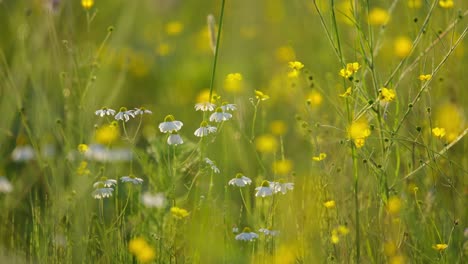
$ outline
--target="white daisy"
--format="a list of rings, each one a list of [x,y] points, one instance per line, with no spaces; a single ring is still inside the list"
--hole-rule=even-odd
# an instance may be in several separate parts
[[[182,128],[183,124],[181,121],[179,121],[175,120],[174,116],[170,115],[169,115],[165,117],[164,122],[163,122],[159,124],[159,128],[162,133],[170,133],[178,131]]]
[[[141,184],[143,183],[143,179],[135,177],[134,175],[129,175],[131,176],[124,176],[119,179],[123,182],[128,182],[132,183],[136,185]]]
[[[114,179],[107,179],[106,177],[102,177],[100,181],[95,182],[93,185],[94,188],[111,187],[115,186],[117,183],[118,182]]]
[[[203,137],[208,135],[211,133],[215,133],[217,130],[217,128],[213,126],[211,126],[205,121],[203,121],[200,126],[194,133],[195,136],[199,137]]]
[[[216,106],[215,104],[208,102],[201,102],[203,103],[199,103],[195,104],[195,110],[198,111],[204,111],[202,112],[209,111],[214,111],[214,110]]]
[[[254,233],[255,232],[250,232],[250,230],[247,226],[246,228],[244,228],[243,232],[237,235],[236,235],[235,239],[237,240],[248,241],[253,241],[259,237],[258,234]]]
[[[279,232],[279,231],[267,229],[268,228],[262,228],[258,230],[260,231],[259,232],[263,233],[268,236],[275,236],[280,233]]]
[[[251,179],[247,177],[240,173],[237,173],[235,178],[231,179],[228,184],[231,185],[241,187],[243,187],[247,185],[250,185],[252,181],[251,180]]]
[[[127,108],[123,107],[121,107],[119,111],[114,117],[117,120],[124,120],[125,122],[129,121],[130,117],[135,117],[135,115],[134,110],[127,110]]]
[[[9,193],[13,190],[13,186],[12,185],[9,181],[5,176],[0,176],[0,193]]]
[[[27,145],[23,146],[19,146],[15,147],[15,148],[11,154],[11,157],[13,161],[18,162],[33,160],[35,157],[34,149],[30,145]]]
[[[224,112],[229,111],[233,111],[237,110],[237,106],[234,104],[223,103],[223,106],[222,104],[221,108],[223,111]]]
[[[152,111],[149,110],[143,107],[139,107],[141,108],[135,108],[133,111],[134,114],[136,115],[151,114],[152,114]]]
[[[258,192],[254,195],[257,197],[263,197],[270,196],[273,194],[273,190],[270,186],[269,182],[265,180],[264,179],[261,186],[254,189]]]
[[[205,158],[205,162],[209,165],[210,165],[210,166],[213,171],[213,172],[218,173],[220,173],[220,171],[215,162],[209,159],[210,158]]]
[[[219,122],[226,121],[232,118],[232,114],[224,112],[221,108],[219,106],[213,114],[212,113],[209,119],[212,122]]]
[[[158,208],[160,209],[164,207],[166,203],[166,198],[164,194],[162,193],[158,193],[154,195],[151,194],[147,192],[141,196],[142,203],[147,207],[150,208]]]
[[[178,145],[183,144],[183,140],[179,134],[175,133],[174,134],[170,134],[167,140],[167,143],[170,145]]]
[[[112,109],[104,107],[102,109],[95,111],[95,114],[101,117],[102,117],[106,115],[114,116],[116,111]]]
[[[93,191],[92,195],[95,199],[99,199],[108,198],[112,196],[113,189],[111,188],[100,188]]]
[[[293,190],[294,188],[294,183],[284,183],[281,181],[279,182],[270,182],[270,185],[274,192],[275,193],[281,192],[283,194],[287,194],[285,193],[289,190]]]

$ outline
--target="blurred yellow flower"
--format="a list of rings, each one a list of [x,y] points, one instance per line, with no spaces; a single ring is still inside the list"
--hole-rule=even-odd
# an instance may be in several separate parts
[[[389,264],[403,264],[407,263],[405,257],[401,255],[398,255],[391,257],[389,261]]]
[[[454,141],[464,128],[465,124],[465,119],[464,114],[462,110],[463,108],[458,107],[455,103],[445,103],[438,107],[436,111],[434,116],[434,120],[435,126],[444,128],[446,133],[446,140],[449,142]]]
[[[354,141],[356,147],[359,148],[365,145],[365,140],[371,133],[368,123],[367,119],[362,117],[358,120],[354,121],[347,129],[348,135],[348,137]]]
[[[440,0],[439,2],[439,6],[443,8],[448,9],[453,8],[454,4],[453,0]]]
[[[335,244],[339,243],[340,240],[338,234],[336,230],[334,230],[336,229],[332,230],[331,241],[334,245]]]
[[[255,90],[255,93],[256,99],[261,100],[261,101],[268,100],[270,97],[262,92],[258,90]]]
[[[280,136],[286,134],[287,130],[287,126],[285,122],[281,120],[275,120],[270,123],[270,130],[272,134]]]
[[[411,39],[407,38],[409,37],[402,36],[397,38],[396,38],[394,42],[394,51],[396,56],[400,58],[404,58],[408,56],[410,53],[413,45]]]
[[[431,79],[432,77],[432,75],[430,74],[425,74],[427,75],[422,74],[419,76],[419,80],[423,81],[427,81]]]
[[[380,92],[379,97],[380,100],[384,102],[391,102],[395,100],[396,96],[396,94],[394,90],[383,87]]]
[[[82,0],[81,3],[82,7],[87,10],[91,9],[94,4],[94,0]]]
[[[343,225],[339,225],[337,228],[338,233],[342,235],[346,235],[349,234],[350,231],[349,228]]]
[[[275,54],[277,60],[281,62],[285,62],[292,61],[295,59],[295,52],[293,48],[289,46],[282,46],[278,48],[277,47]]]
[[[88,145],[84,144],[79,144],[78,146],[78,150],[80,153],[84,153],[88,151],[89,148]]]
[[[88,175],[90,174],[90,171],[87,166],[88,166],[88,163],[86,161],[82,161],[78,167],[76,171],[79,176]]]
[[[128,246],[129,248],[129,252],[133,254],[137,259],[139,262],[146,263],[153,261],[155,258],[155,252],[151,246],[147,243],[145,239],[140,237],[138,237],[131,240],[130,241]]]
[[[443,128],[435,127],[437,128],[433,128],[432,131],[433,135],[440,138],[444,137],[446,134],[446,130]]]
[[[117,140],[119,139],[120,134],[117,123],[115,122],[110,123],[112,124],[102,126],[95,131],[95,139],[99,144],[108,145],[112,144],[113,143]]]
[[[448,245],[446,244],[437,244],[433,245],[433,248],[439,251],[442,251],[446,249],[447,247],[448,249]]]
[[[323,203],[323,205],[328,209],[334,208],[336,206],[336,202],[334,200],[330,200]]]
[[[171,53],[172,49],[170,45],[166,43],[160,43],[156,48],[155,50],[156,54],[163,57],[169,55]]]
[[[327,156],[327,154],[325,153],[320,153],[319,156],[315,156],[311,158],[315,161],[319,161],[324,160]]]
[[[180,34],[183,30],[184,29],[184,25],[179,21],[172,21],[168,23],[167,23],[165,27],[166,33],[171,36],[175,36]]]
[[[352,88],[350,87],[348,87],[345,92],[346,93],[340,94],[338,95],[341,97],[349,97],[352,93]]]
[[[422,1],[424,0],[408,0],[408,7],[411,8],[420,8],[422,5]]]
[[[384,254],[389,257],[391,257],[395,255],[397,251],[397,247],[394,241],[389,241],[384,243],[383,248]]]
[[[279,160],[274,162],[272,168],[273,166],[273,171],[280,175],[286,175],[291,172],[293,165],[292,161],[290,160],[284,159],[286,160]]]
[[[210,90],[208,89],[202,89],[204,90],[200,91],[196,99],[196,103],[201,103],[210,102],[210,100],[209,96]],[[217,94],[214,92],[213,91],[212,97],[215,98],[217,97]]]
[[[277,151],[278,145],[277,138],[272,135],[266,134],[264,135],[258,136],[255,140],[256,148],[259,152],[264,153],[274,153]]]
[[[182,219],[188,216],[189,214],[190,213],[186,210],[178,207],[172,207],[170,210],[174,218],[178,219]]]
[[[323,101],[323,97],[318,91],[314,90],[312,90],[309,94],[307,98],[307,103],[312,106],[320,106]]]
[[[224,82],[224,86],[225,90],[229,92],[236,93],[241,92],[243,89],[242,83],[243,77],[240,73],[229,73],[226,77]]]
[[[294,78],[298,77],[298,76],[303,68],[304,68],[304,64],[298,61],[292,61],[291,63],[290,61],[288,65],[291,70],[288,74],[289,79],[290,78]]]
[[[387,203],[387,209],[390,214],[395,215],[399,213],[402,206],[401,199],[395,196],[391,196],[393,197],[390,197]]]
[[[369,12],[368,17],[368,22],[370,25],[374,25],[379,26],[387,24],[390,18],[390,16],[388,12],[384,9],[380,8],[374,8]]]

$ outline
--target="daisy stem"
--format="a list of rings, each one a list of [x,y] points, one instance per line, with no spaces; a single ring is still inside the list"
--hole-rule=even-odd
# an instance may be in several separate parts
[[[214,57],[212,70],[212,74],[210,83],[209,102],[211,103],[213,92],[215,75],[217,64],[218,55],[220,39],[221,39],[221,33],[223,21],[224,14],[225,0],[222,0],[221,6],[221,10],[219,18],[219,25],[216,40],[215,52]]]
[[[245,208],[246,208],[246,211],[249,215],[250,213],[250,212],[244,197],[243,194],[242,190],[240,187],[239,189],[241,197],[242,200]]]
[[[255,126],[257,115],[258,107],[260,100],[259,101],[258,99],[256,104],[253,104],[254,108],[254,112],[252,121],[251,130],[251,136],[250,140],[252,143],[255,137]]]

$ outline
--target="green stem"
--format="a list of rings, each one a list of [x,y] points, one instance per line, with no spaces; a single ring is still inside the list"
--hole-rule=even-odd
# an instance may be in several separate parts
[[[211,80],[210,85],[209,102],[213,101],[212,100],[212,96],[213,92],[215,75],[219,50],[219,42],[220,44],[222,26],[224,14],[225,0],[222,0],[220,16],[219,17],[219,24],[217,36],[216,40],[216,44],[214,57],[213,64]]]

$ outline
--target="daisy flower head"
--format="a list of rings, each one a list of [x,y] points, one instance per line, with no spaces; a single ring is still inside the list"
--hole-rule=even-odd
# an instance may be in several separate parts
[[[275,236],[279,234],[279,231],[275,230],[273,230],[266,228],[262,228],[258,230],[260,231],[258,232],[260,232],[268,236]]]
[[[245,227],[242,233],[238,234],[235,238],[236,240],[247,241],[253,241],[259,237],[257,233],[251,232],[250,228],[246,227]]]
[[[206,158],[204,159],[206,163],[210,166],[214,173],[220,173],[220,171],[215,162],[209,159],[210,158]]]
[[[141,197],[142,204],[149,208],[156,208],[160,209],[164,207],[166,203],[166,198],[164,194],[163,193],[151,194],[147,192],[145,192]]]
[[[95,110],[95,114],[98,116],[103,117],[106,115],[114,116],[116,111],[112,109],[104,107],[96,111]]]
[[[177,133],[171,133],[167,139],[167,143],[170,145],[174,145],[176,146],[184,143],[184,142],[181,136]]]
[[[210,111],[214,111],[216,107],[216,105],[212,103],[208,102],[203,102],[195,104],[195,110],[198,111],[204,111],[202,112]]]
[[[217,131],[217,128],[213,126],[210,126],[206,121],[202,121],[199,128],[195,130],[194,135],[198,137],[203,137],[208,135]]]
[[[133,111],[133,112],[135,116],[138,115],[148,114],[152,114],[152,111],[149,110],[144,107],[139,107],[141,108],[135,108]]]
[[[118,182],[114,179],[108,179],[105,177],[101,177],[100,181],[95,182],[93,185],[94,188],[111,187],[115,186],[117,183]]]
[[[128,175],[130,176],[124,176],[120,178],[121,182],[126,182],[133,183],[135,185],[141,184],[143,183],[143,179],[139,178],[138,178],[132,174]]]
[[[172,115],[167,115],[162,123],[159,124],[159,128],[162,133],[170,133],[178,131],[182,128],[183,124],[181,121],[175,120],[174,116]]]
[[[264,180],[261,185],[260,187],[256,187],[255,190],[258,192],[254,195],[257,197],[261,197],[264,198],[264,197],[273,195],[273,190],[270,186],[270,184],[268,181]]]
[[[113,189],[111,188],[103,187],[105,188],[99,188],[93,191],[92,195],[95,199],[99,199],[108,198],[112,196]]]
[[[275,194],[281,192],[282,194],[286,194],[288,190],[293,190],[294,188],[294,183],[285,183],[281,180],[278,182],[269,182],[270,184],[270,186]]]
[[[12,185],[9,181],[5,176],[0,176],[0,193],[9,193],[13,190],[13,186]]]
[[[224,102],[221,107],[221,108],[224,112],[229,111],[233,111],[237,110],[237,106],[234,104],[230,104],[226,102]]]
[[[221,122],[226,121],[232,118],[232,114],[224,112],[222,108],[220,107],[219,106],[213,114],[212,113],[209,119],[212,122]]]
[[[231,179],[228,183],[230,185],[236,186],[239,187],[243,187],[252,183],[251,179],[245,176],[241,173],[237,173],[235,178]]]
[[[122,120],[126,122],[129,121],[130,117],[135,117],[135,115],[134,110],[127,110],[127,108],[126,107],[122,107],[118,110],[120,111],[113,117],[117,120]]]

